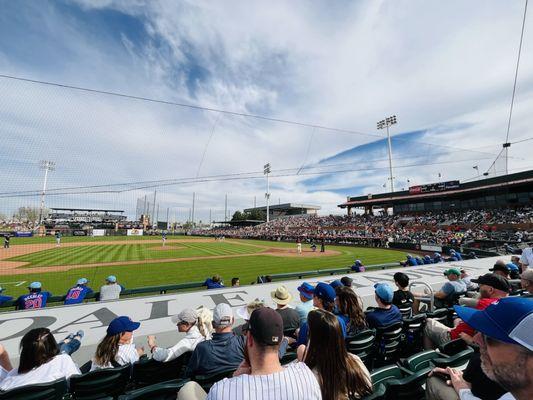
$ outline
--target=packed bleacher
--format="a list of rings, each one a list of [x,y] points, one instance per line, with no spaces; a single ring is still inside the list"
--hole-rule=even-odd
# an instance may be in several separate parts
[[[207,230],[196,230],[191,233],[202,235],[221,236],[236,238],[252,238],[274,240],[294,240],[317,241],[324,240],[337,243],[352,243],[383,247],[391,242],[444,245],[460,245],[473,240],[497,239],[502,241],[519,243],[533,240],[533,233],[512,226],[519,224],[524,225],[533,224],[533,207],[524,207],[515,209],[469,210],[455,211],[429,212],[419,214],[377,215],[313,216],[294,216],[276,219],[256,226],[215,228]]]
[[[533,273],[527,252],[523,262],[515,261],[519,279],[511,279],[509,265],[499,260],[480,277],[471,277],[465,271],[452,266],[444,271],[446,282],[436,291],[410,291],[409,278],[403,271],[394,273],[394,287],[384,282],[374,284],[375,306],[365,310],[350,277],[316,284],[302,283],[294,294],[281,284],[271,293],[272,309],[263,301],[256,300],[235,312],[245,323],[236,327],[234,311],[225,303],[218,304],[213,311],[203,307],[183,310],[170,318],[182,336],[172,347],[159,347],[156,336],[148,336],[146,345],[135,343],[134,333],[141,325],[124,315],[111,321],[93,356],[80,366],[69,356],[79,348],[83,339],[83,331],[73,332],[59,342],[47,328],[30,329],[21,339],[19,365],[13,365],[12,358],[0,344],[0,399],[171,399],[505,399],[530,400],[533,388]]]

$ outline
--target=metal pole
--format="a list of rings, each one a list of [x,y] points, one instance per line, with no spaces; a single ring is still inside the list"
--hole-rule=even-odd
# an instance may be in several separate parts
[[[386,132],[387,130],[388,150],[389,164],[390,176],[390,180],[391,192],[394,192],[393,175],[392,156],[392,152],[391,139],[389,131],[389,126],[387,123]]]
[[[266,195],[266,214],[267,224],[269,221],[269,200],[270,196],[269,189],[269,172],[267,172],[266,177],[267,190]]]
[[[152,230],[154,226],[155,211],[156,203],[156,196],[157,190],[154,190],[154,195],[152,211],[151,220],[152,226]]]
[[[225,196],[225,211],[224,220],[226,223],[227,219],[227,193]]]
[[[47,182],[48,170],[49,172],[48,166],[46,166],[45,169],[45,175],[44,179],[43,188],[41,196],[41,200],[39,216],[39,226],[41,225],[44,208],[45,202],[45,194]]]
[[[256,208],[256,196],[254,196],[254,208]]]
[[[193,192],[192,207],[192,223],[194,226],[195,212],[195,192]]]
[[[211,225],[212,221],[212,211],[210,208],[209,213],[209,225]]]
[[[167,207],[167,213],[166,217],[167,225],[167,230],[169,230],[169,207]]]
[[[159,204],[157,204],[157,209],[155,221],[156,225],[156,229],[158,226],[158,222],[159,208]]]

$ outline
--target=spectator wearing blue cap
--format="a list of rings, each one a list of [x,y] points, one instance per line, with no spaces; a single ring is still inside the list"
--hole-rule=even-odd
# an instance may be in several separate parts
[[[123,286],[118,284],[116,276],[111,275],[106,278],[106,284],[100,288],[99,299],[100,301],[115,300],[119,299],[120,293],[124,290]]]
[[[499,400],[530,400],[533,392],[533,337],[531,333],[533,329],[533,300],[518,297],[508,297],[497,301],[481,311],[465,307],[455,306],[455,310],[460,318],[478,332],[474,337],[475,342],[479,345],[481,360],[481,368],[489,378],[502,386],[509,392],[501,396]],[[452,368],[441,369],[436,367],[435,372],[448,374],[453,387],[460,399],[479,399],[472,394],[471,385],[463,377],[463,372]]]
[[[98,345],[96,351],[95,355],[92,361],[91,370],[110,368],[121,366],[129,363],[133,363],[139,360],[140,356],[144,355],[144,347],[136,348],[133,342],[133,332],[140,327],[140,323],[132,321],[128,316],[120,316],[111,321],[107,329],[106,335]]]
[[[328,311],[333,313],[336,307],[335,301],[336,297],[335,289],[334,289],[328,284],[320,281],[316,286],[313,293],[313,303],[314,307]],[[296,344],[298,346],[302,344],[307,344],[308,338],[308,327],[307,322],[301,325]],[[340,325],[344,337],[346,337],[346,322],[344,317],[340,315],[336,315]]]
[[[432,264],[433,262],[433,261],[429,255],[425,255],[423,259],[423,263],[426,265],[427,264]]]
[[[31,283],[28,288],[29,290],[29,294],[23,295],[18,298],[16,303],[16,307],[18,310],[33,309],[39,309],[45,307],[48,299],[52,296],[50,292],[42,291],[42,286],[41,282],[35,282]]]
[[[405,266],[417,266],[418,264],[418,262],[415,257],[414,258],[411,254],[407,254],[406,257],[406,261],[400,262],[400,265]]]
[[[378,283],[374,285],[375,291],[375,299],[378,307],[367,313],[365,317],[370,328],[384,327],[402,321],[402,315],[398,308],[392,304],[394,293],[393,288],[386,283]]]
[[[509,278],[512,279],[520,279],[520,274],[518,266],[511,262],[509,263],[507,263],[506,266],[509,271]]]
[[[82,303],[87,295],[93,293],[93,290],[87,286],[88,282],[87,278],[80,278],[74,287],[70,288],[65,297],[64,305],[77,304]]]
[[[6,302],[13,300],[13,297],[9,296],[2,295],[2,293],[4,289],[1,286],[0,289],[0,305],[1,305]]]
[[[365,271],[365,267],[362,263],[361,260],[357,259],[354,263],[351,268],[352,271],[357,272],[363,272]]]
[[[337,289],[338,287],[342,287],[343,285],[341,281],[342,280],[337,279],[335,280],[331,282],[330,281],[330,285],[333,289]]]
[[[433,256],[433,260],[432,258],[433,263],[439,263],[443,261],[441,254],[437,252],[435,252]]]
[[[310,311],[314,309],[313,300],[314,287],[310,283],[304,282],[296,289],[298,290],[301,303],[296,305],[295,309],[299,315],[300,321],[300,326],[307,321],[307,316]]]

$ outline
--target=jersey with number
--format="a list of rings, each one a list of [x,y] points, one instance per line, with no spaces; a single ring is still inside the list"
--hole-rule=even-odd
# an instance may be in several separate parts
[[[48,298],[51,297],[51,293],[47,292],[36,292],[34,293],[28,293],[30,294],[20,296],[17,301],[17,305],[18,309],[34,309],[45,308]]]
[[[79,285],[72,288],[67,292],[64,303],[65,305],[82,303],[85,298],[88,294],[92,293],[93,291],[92,289],[86,286],[82,285]]]

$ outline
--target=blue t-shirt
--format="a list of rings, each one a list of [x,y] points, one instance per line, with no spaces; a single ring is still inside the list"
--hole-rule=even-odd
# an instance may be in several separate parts
[[[207,286],[207,289],[211,289],[224,288],[224,287],[225,286],[218,282],[214,282],[211,278],[207,278],[203,285],[203,286]]]
[[[296,343],[296,347],[302,344],[307,344],[308,340],[308,323],[306,322],[301,325],[299,333],[297,342]],[[342,333],[343,333],[343,337],[346,338],[346,316],[338,315],[336,315],[337,318],[341,327]]]
[[[64,303],[65,305],[82,303],[85,298],[88,294],[92,293],[93,291],[92,289],[86,286],[82,285],[77,285],[69,290],[66,295]]]
[[[395,323],[403,321],[402,315],[397,306],[391,305],[390,309],[376,308],[366,314],[366,319],[368,324],[370,328],[374,328],[388,326]]]
[[[467,291],[467,288],[465,282],[461,280],[456,280],[458,281],[449,281],[444,284],[441,289],[441,291],[449,297],[450,296],[457,293],[462,293]]]
[[[13,298],[9,296],[4,296],[0,295],[0,305],[4,303],[12,300]]]
[[[417,260],[416,259],[412,257],[412,258],[407,259],[407,262],[409,266],[417,266],[418,264]]]
[[[30,309],[34,309],[45,308],[48,298],[51,297],[51,293],[44,291],[40,292],[35,292],[20,296],[17,300],[17,308],[21,310]]]

